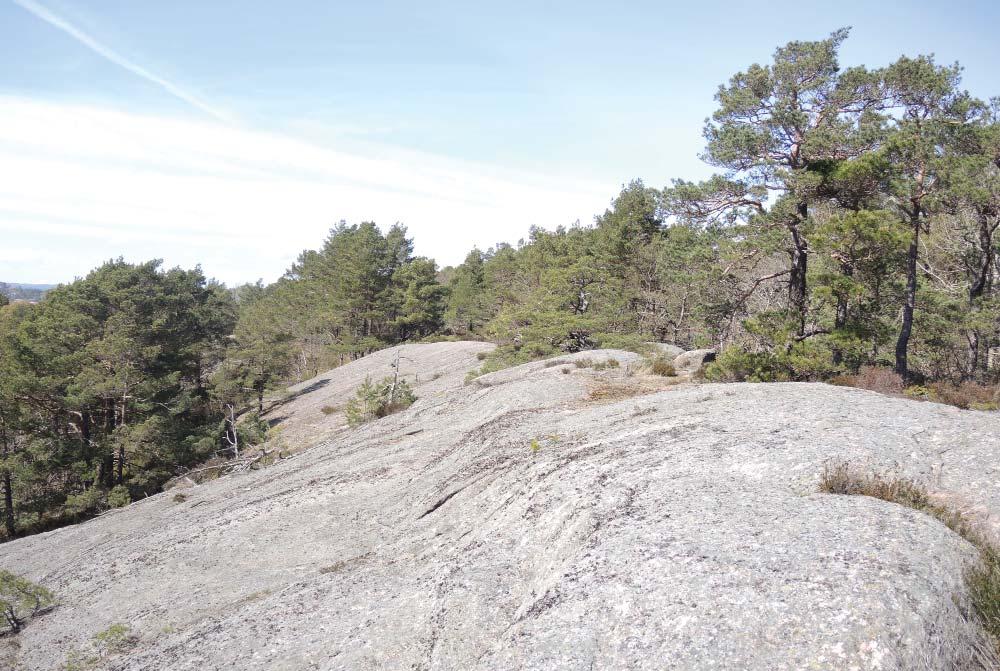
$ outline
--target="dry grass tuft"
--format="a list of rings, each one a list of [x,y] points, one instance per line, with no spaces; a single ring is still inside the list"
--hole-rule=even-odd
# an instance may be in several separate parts
[[[634,378],[625,378],[625,382],[615,382],[608,380],[601,380],[590,386],[588,400],[599,403],[607,403],[629,398],[656,393],[678,385],[682,380],[678,378],[665,378],[661,379],[653,378],[638,379]]]
[[[676,371],[671,360],[666,357],[661,355],[652,360],[650,364],[650,370],[652,374],[665,377],[671,377],[676,376]]]
[[[830,381],[833,385],[854,387],[889,395],[899,395],[903,394],[905,387],[902,377],[889,368],[869,366],[862,366],[856,375],[842,375],[834,378]]]
[[[967,381],[959,384],[951,384],[943,382],[929,384],[929,395],[932,400],[964,409],[983,410],[997,410],[1000,397],[1000,391],[997,387],[979,384],[971,381]]]
[[[908,507],[934,517],[978,549],[980,556],[978,564],[967,571],[964,578],[976,619],[992,643],[993,651],[974,650],[970,652],[970,659],[986,660],[976,664],[981,668],[997,668],[994,664],[1000,663],[1000,548],[980,531],[972,519],[965,513],[933,500],[925,488],[911,479],[896,476],[888,477],[859,471],[846,462],[825,465],[820,480],[819,491],[831,494],[867,496]]]

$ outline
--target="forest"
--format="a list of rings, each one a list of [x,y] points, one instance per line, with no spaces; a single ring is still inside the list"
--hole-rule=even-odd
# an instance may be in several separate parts
[[[50,290],[38,304],[14,303],[0,307],[0,474],[3,493],[1,537],[13,537],[70,523],[157,492],[170,479],[241,442],[251,444],[267,431],[259,419],[272,392],[394,343],[451,339],[490,340],[499,346],[484,362],[481,373],[562,352],[605,347],[641,350],[649,341],[718,349],[719,356],[704,374],[709,381],[809,381],[849,384],[874,377],[908,395],[980,409],[995,409],[1000,365],[1000,303],[997,292],[1000,213],[1000,97],[982,101],[961,88],[961,66],[939,64],[930,56],[903,57],[882,67],[840,67],[837,54],[849,31],[840,29],[822,41],[791,42],[777,49],[769,63],[751,65],[720,85],[704,127],[704,159],[716,173],[701,183],[678,179],[659,189],[634,179],[592,223],[532,230],[525,241],[471,250],[460,265],[445,268],[417,255],[405,227],[339,223],[316,250],[306,250],[277,282],[226,288],[201,272],[113,259],[77,281]]]

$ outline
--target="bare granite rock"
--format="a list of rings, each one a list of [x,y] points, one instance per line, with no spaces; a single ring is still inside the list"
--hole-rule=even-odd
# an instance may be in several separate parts
[[[685,352],[677,356],[674,360],[673,365],[678,374],[692,375],[702,370],[705,364],[709,363],[715,360],[716,356],[716,350],[712,349],[698,349]]]
[[[61,604],[23,629],[15,652],[17,669],[54,669],[112,623],[128,623],[139,640],[133,649],[97,660],[96,668],[121,670],[478,669],[962,669],[980,634],[964,614],[963,570],[977,559],[973,547],[936,521],[916,511],[872,499],[817,494],[817,481],[825,460],[843,458],[878,471],[896,470],[985,513],[1000,511],[1000,416],[818,384],[678,385],[657,393],[599,403],[597,389],[627,382],[639,362],[624,352],[587,352],[534,363],[424,393],[410,409],[349,432],[273,466],[189,488],[180,502],[168,491],[86,523],[0,545],[0,565],[52,588]],[[574,366],[575,358],[616,358],[621,366],[601,371]]]
[[[646,344],[651,346],[656,354],[666,357],[671,361],[686,351],[684,349],[676,345],[665,343],[651,342]]]

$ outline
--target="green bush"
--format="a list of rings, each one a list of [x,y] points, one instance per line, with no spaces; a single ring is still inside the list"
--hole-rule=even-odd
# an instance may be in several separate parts
[[[710,381],[721,382],[765,382],[786,381],[791,379],[787,367],[783,366],[774,354],[767,352],[749,352],[736,347],[731,347],[722,351],[715,360],[705,368],[705,378]]]
[[[54,596],[49,590],[28,580],[5,570],[0,570],[0,608],[7,631],[15,633],[21,630],[27,619],[54,604]]]
[[[107,498],[107,503],[109,507],[116,508],[125,506],[131,503],[132,501],[128,488],[123,485],[117,485],[109,491]]]
[[[104,630],[93,636],[94,643],[102,657],[122,653],[135,646],[136,638],[127,625],[116,623]]]
[[[346,405],[345,412],[349,425],[356,426],[380,418],[409,407],[417,399],[406,380],[398,380],[394,386],[392,377],[387,377],[374,384],[369,377],[359,386],[354,397]]]
[[[92,487],[80,493],[67,496],[64,508],[64,513],[71,518],[75,518],[92,514],[99,512],[104,508],[105,498],[105,491],[96,487]]]
[[[63,671],[90,671],[100,666],[103,659],[124,653],[135,647],[138,642],[138,638],[127,625],[115,623],[92,637],[90,644],[84,648],[70,651],[65,662],[62,667]],[[168,633],[165,627],[163,633]]]

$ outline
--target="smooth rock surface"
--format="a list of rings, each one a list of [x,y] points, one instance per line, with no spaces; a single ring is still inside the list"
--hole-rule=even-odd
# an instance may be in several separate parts
[[[473,669],[959,669],[978,632],[962,615],[963,569],[977,558],[971,545],[922,513],[872,499],[817,494],[817,480],[826,460],[843,459],[880,471],[897,470],[986,513],[1000,511],[1000,416],[817,384],[678,385],[662,392],[602,403],[590,399],[595,388],[626,383],[639,358],[624,352],[588,352],[530,364],[424,393],[412,407],[269,467],[190,488],[180,503],[168,491],[83,524],[0,545],[0,565],[42,583],[59,595],[60,607],[30,623],[7,652],[15,669],[54,669],[112,623],[128,623],[140,639],[130,652],[101,659],[97,668],[126,670]],[[575,358],[618,358],[621,367],[600,372],[574,366]]]
[[[280,439],[287,451],[301,451],[329,439],[347,428],[343,408],[367,377],[377,381],[393,374],[393,369],[398,353],[401,378],[407,381],[418,396],[433,395],[445,389],[452,389],[462,384],[468,371],[482,365],[478,357],[495,349],[493,344],[475,341],[403,345],[381,350],[361,359],[346,364],[289,388],[289,395],[270,406],[263,418],[280,428]]]

